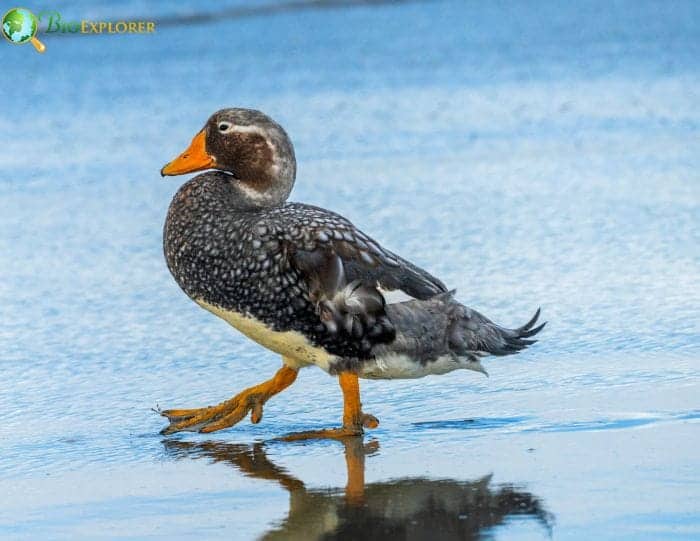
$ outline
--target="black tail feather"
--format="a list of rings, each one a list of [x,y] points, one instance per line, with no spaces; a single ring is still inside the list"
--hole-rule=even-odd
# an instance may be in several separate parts
[[[450,334],[450,345],[456,353],[465,354],[469,353],[488,354],[499,356],[514,354],[537,342],[537,340],[528,339],[541,331],[547,323],[545,322],[535,327],[541,312],[539,307],[532,318],[524,325],[515,329],[504,328],[494,323],[478,312],[460,305],[459,317],[454,321],[452,330]]]
[[[527,331],[532,328],[535,323],[536,323],[540,315],[541,311],[541,307],[538,307],[538,308],[535,313],[529,321],[524,325],[517,330],[520,331]]]
[[[516,329],[508,329],[497,326],[505,343],[504,348],[498,348],[498,352],[491,352],[495,355],[506,355],[516,353],[537,342],[537,340],[526,339],[537,334],[544,328],[547,322],[544,322],[534,328],[534,326],[538,321],[541,311],[539,307],[532,318],[524,325]]]

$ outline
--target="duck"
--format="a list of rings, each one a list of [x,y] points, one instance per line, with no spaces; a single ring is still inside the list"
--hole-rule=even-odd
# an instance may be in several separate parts
[[[183,292],[201,307],[226,321],[242,334],[281,357],[282,365],[270,379],[244,390],[218,405],[197,408],[157,410],[168,422],[162,434],[190,431],[208,433],[230,428],[249,414],[253,424],[261,422],[265,403],[294,383],[301,368],[316,366],[338,380],[343,396],[343,414],[341,427],[290,434],[286,439],[339,438],[361,435],[365,428],[377,428],[378,418],[362,410],[359,379],[414,379],[466,369],[488,374],[482,364],[483,357],[512,355],[537,342],[533,338],[546,324],[539,324],[540,309],[523,325],[512,329],[498,325],[477,311],[460,303],[440,279],[381,245],[340,214],[312,205],[287,201],[296,180],[296,159],[293,144],[283,127],[261,111],[243,108],[226,108],[215,112],[195,135],[188,148],[161,169],[161,176],[175,176],[203,171],[180,186],[169,206],[163,232],[163,249],[169,271]],[[406,300],[391,302],[391,291],[403,294]]]

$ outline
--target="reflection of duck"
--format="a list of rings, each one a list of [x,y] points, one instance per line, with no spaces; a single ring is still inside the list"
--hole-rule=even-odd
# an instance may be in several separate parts
[[[376,441],[364,445],[360,436],[343,439],[348,475],[345,492],[329,489],[307,489],[302,481],[295,478],[267,458],[263,442],[252,445],[215,442],[200,443],[167,440],[163,442],[167,452],[176,457],[205,458],[228,463],[247,476],[276,481],[290,493],[290,508],[285,520],[262,537],[267,540],[362,539],[424,539],[465,540],[480,539],[485,530],[503,523],[509,518],[520,516],[534,518],[550,533],[552,518],[535,496],[512,486],[492,486],[490,475],[474,481],[461,481],[446,479],[407,478],[364,485],[364,462],[366,454],[376,449]]]
[[[195,301],[259,343],[282,356],[284,365],[272,379],[249,389],[221,404],[208,408],[162,411],[170,422],[164,433],[188,430],[211,432],[234,425],[250,412],[253,423],[261,419],[264,402],[293,383],[301,366],[316,365],[339,377],[345,400],[342,429],[306,433],[305,437],[341,437],[361,434],[363,427],[376,427],[378,419],[361,411],[358,377],[379,379],[414,378],[466,369],[484,372],[480,359],[486,355],[509,355],[535,342],[531,339],[544,325],[535,326],[540,311],[526,324],[516,329],[504,328],[458,302],[439,279],[379,245],[342,216],[322,208],[286,202],[295,180],[296,162],[292,144],[283,128],[261,112],[244,109],[225,109],[213,114],[185,152],[162,169],[162,175],[178,175],[210,168],[183,185],[171,202],[164,230],[164,246],[168,267],[182,289]],[[406,302],[387,304],[383,290],[400,290],[414,299]]]

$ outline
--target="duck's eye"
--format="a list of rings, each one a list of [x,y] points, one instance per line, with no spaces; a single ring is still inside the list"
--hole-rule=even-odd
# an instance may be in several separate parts
[[[218,124],[218,129],[221,133],[225,133],[229,131],[230,130],[232,126],[230,123],[226,122],[222,122]]]

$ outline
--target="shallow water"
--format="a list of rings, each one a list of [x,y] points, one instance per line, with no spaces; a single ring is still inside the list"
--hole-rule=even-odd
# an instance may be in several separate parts
[[[700,175],[700,10],[696,2],[628,2],[575,4],[423,2],[241,15],[226,1],[221,19],[211,24],[186,24],[197,3],[183,3],[176,13],[160,3],[131,2],[118,14],[105,1],[57,4],[65,18],[171,17],[155,36],[46,37],[47,53],[40,57],[29,48],[2,46],[3,58],[22,70],[2,89],[0,207],[0,409],[4,414],[0,430],[0,535],[3,539],[220,538],[373,538],[620,539],[697,539],[700,535],[699,425],[700,411]],[[190,302],[171,280],[161,254],[161,224],[180,179],[160,179],[159,168],[184,148],[212,110],[235,105],[262,108],[285,126],[296,144],[300,175],[292,199],[326,206],[344,214],[384,244],[440,276],[467,303],[507,326],[524,322],[539,304],[549,323],[538,344],[521,355],[487,361],[490,378],[467,372],[412,381],[363,383],[363,402],[382,422],[363,442],[286,444],[272,440],[283,433],[338,424],[342,402],[335,381],[317,370],[305,370],[293,387],[266,405],[264,421],[208,436],[160,437],[163,422],[150,408],[206,406],[270,376],[280,361]]]

